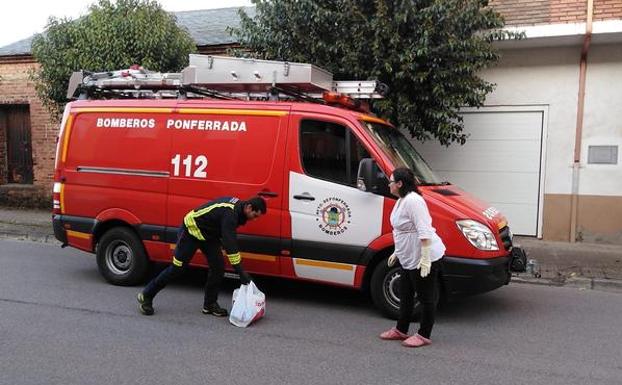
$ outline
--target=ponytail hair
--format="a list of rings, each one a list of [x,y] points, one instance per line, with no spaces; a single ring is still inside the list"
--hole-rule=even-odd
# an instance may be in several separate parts
[[[414,191],[419,194],[419,190],[416,184],[414,174],[409,168],[403,167],[398,167],[393,172],[393,177],[396,183],[402,181],[402,185],[399,189],[399,193],[400,197],[405,197],[409,193]]]

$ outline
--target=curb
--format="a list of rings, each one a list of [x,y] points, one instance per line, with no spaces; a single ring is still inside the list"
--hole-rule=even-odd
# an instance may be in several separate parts
[[[56,239],[49,225],[44,226],[37,224],[25,224],[9,222],[0,222],[0,239],[25,240],[43,243],[61,243]]]
[[[613,292],[622,292],[622,280],[612,279],[574,277],[563,280],[557,280],[531,277],[521,277],[513,276],[510,282],[522,284],[528,284],[544,286],[567,287],[576,288],[580,290],[593,290]]]
[[[61,243],[56,239],[54,235],[31,234],[9,233],[11,234],[4,233],[0,233],[0,239],[5,240],[28,241],[40,243],[57,244]]]

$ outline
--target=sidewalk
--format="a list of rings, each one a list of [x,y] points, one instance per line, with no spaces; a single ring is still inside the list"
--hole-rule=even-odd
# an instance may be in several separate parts
[[[622,245],[613,245],[544,241],[529,237],[514,237],[514,245],[523,247],[528,252],[528,259],[536,259],[541,277],[536,279],[531,273],[514,273],[513,282],[529,283],[562,286],[571,286],[583,289],[594,289],[622,292]]]
[[[548,285],[577,287],[583,289],[593,289],[622,292],[622,245],[608,245],[544,241],[529,237],[518,237],[514,237],[514,244],[522,247],[527,251],[529,259],[536,259],[541,277],[536,277],[532,274],[526,273],[515,273],[512,282]],[[0,207],[0,239],[5,238],[60,244],[54,237],[51,220],[52,216],[50,211],[16,209]]]

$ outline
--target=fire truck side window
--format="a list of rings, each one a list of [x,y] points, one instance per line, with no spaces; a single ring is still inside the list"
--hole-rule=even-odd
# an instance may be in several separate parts
[[[301,144],[302,164],[306,174],[313,177],[351,186],[356,186],[356,182],[359,160],[370,156],[367,150],[361,145],[353,134],[345,127],[334,123],[311,120],[304,120],[301,124]]]

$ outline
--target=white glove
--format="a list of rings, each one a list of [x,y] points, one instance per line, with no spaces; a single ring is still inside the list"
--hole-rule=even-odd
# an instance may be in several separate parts
[[[430,246],[423,246],[422,244],[421,251],[421,256],[420,261],[417,267],[418,268],[420,269],[420,274],[422,278],[424,278],[429,275],[431,268],[431,262],[430,258],[431,248]]]
[[[396,263],[397,259],[396,255],[393,253],[388,259],[387,263],[388,267],[391,267]]]

